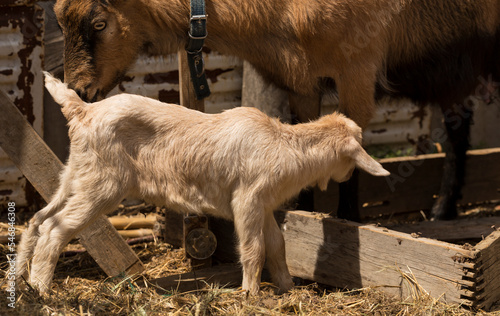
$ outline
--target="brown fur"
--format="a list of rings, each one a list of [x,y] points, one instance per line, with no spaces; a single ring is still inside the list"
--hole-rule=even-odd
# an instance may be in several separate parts
[[[319,79],[325,77],[333,78],[337,84],[342,110],[364,128],[374,112],[375,83],[379,80],[384,86],[385,73],[398,65],[412,62],[471,36],[496,36],[500,22],[500,3],[496,0],[457,1],[453,0],[378,0],[364,1],[342,0],[278,0],[258,1],[236,0],[207,1],[208,31],[207,45],[225,54],[236,55],[249,61],[272,80],[301,94],[312,94],[317,90]],[[111,1],[71,0],[58,0],[55,9],[67,41],[65,71],[67,83],[78,90],[87,92],[91,99],[97,91],[102,98],[115,84],[140,53],[162,54],[173,53],[186,45],[189,9],[187,0],[117,0]],[[87,20],[92,7],[96,8],[98,18],[108,22],[108,28],[98,33],[79,28],[77,21]],[[77,43],[81,40],[81,34],[86,32],[97,38],[90,65],[83,62]]]

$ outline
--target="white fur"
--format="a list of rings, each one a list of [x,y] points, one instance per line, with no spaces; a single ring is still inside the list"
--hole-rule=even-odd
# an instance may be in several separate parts
[[[307,124],[291,125],[283,124],[253,108],[237,108],[218,114],[207,114],[135,95],[121,94],[93,104],[83,103],[77,95],[58,80],[46,73],[46,87],[57,102],[63,106],[62,110],[69,122],[71,145],[69,158],[61,176],[59,189],[49,204],[35,215],[21,240],[17,266],[18,276],[25,274],[27,261],[32,257],[30,283],[45,293],[49,288],[58,257],[66,243],[99,215],[113,211],[124,197],[133,196],[181,212],[211,215],[234,220],[243,270],[243,289],[256,293],[259,288],[260,275],[267,254],[267,263],[275,284],[284,292],[293,286],[286,263],[283,237],[273,216],[273,211],[304,188],[316,184],[325,189],[329,180],[344,181],[349,178],[355,165],[377,176],[385,176],[389,174],[360,147],[361,128],[340,114],[333,114]]]

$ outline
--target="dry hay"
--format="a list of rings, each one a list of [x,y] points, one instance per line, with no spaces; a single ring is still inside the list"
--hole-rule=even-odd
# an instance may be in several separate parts
[[[289,293],[282,295],[275,295],[273,285],[263,282],[261,294],[248,297],[240,289],[226,288],[214,285],[207,289],[183,293],[158,294],[153,287],[138,287],[138,282],[144,279],[151,279],[189,271],[190,267],[185,259],[182,251],[160,242],[151,242],[134,245],[134,250],[145,264],[146,270],[143,275],[135,279],[127,278],[108,278],[85,251],[68,258],[61,258],[56,269],[52,294],[40,298],[30,287],[16,291],[18,299],[14,311],[7,306],[6,294],[0,296],[0,315],[148,315],[378,315],[476,315],[475,312],[463,309],[459,306],[443,304],[422,293],[403,301],[392,298],[374,288],[366,288],[352,291],[331,289],[315,283],[297,287]],[[6,263],[2,262],[0,266],[1,273],[5,275]],[[8,251],[5,246],[0,247],[4,259]],[[478,315],[494,315],[494,313],[479,312]],[[0,286],[5,290],[5,282]],[[72,245],[73,250],[79,246]]]
[[[271,283],[261,283],[262,289],[258,296],[248,296],[239,289],[213,285],[206,289],[182,293],[158,294],[153,286],[141,287],[137,284],[143,281],[188,272],[191,268],[181,249],[174,249],[169,245],[156,240],[131,246],[145,265],[145,273],[135,278],[107,277],[81,245],[74,243],[65,248],[66,257],[62,256],[57,265],[51,294],[41,297],[28,287],[16,290],[17,300],[15,310],[8,307],[5,276],[8,265],[5,259],[10,252],[6,245],[0,245],[0,309],[0,315],[167,315],[365,315],[455,315],[459,316],[484,315],[500,315],[500,312],[471,311],[456,305],[448,305],[429,296],[423,291],[415,291],[412,297],[403,300],[391,297],[376,288],[366,288],[354,290],[339,290],[314,283],[298,286],[288,293],[277,296]],[[410,280],[417,285],[419,280]],[[138,212],[133,208],[133,214]],[[404,278],[410,276],[402,274]]]

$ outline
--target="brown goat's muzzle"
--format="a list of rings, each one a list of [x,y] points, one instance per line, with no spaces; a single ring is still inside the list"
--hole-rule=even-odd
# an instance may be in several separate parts
[[[84,102],[88,102],[92,103],[104,99],[104,95],[102,94],[100,89],[82,89],[84,90],[79,89],[75,89],[75,91],[78,95]]]

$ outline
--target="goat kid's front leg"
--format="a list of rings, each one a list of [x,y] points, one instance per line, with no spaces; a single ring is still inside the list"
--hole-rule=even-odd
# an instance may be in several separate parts
[[[236,206],[234,210],[234,223],[236,232],[239,242],[239,249],[240,259],[243,269],[243,274],[242,289],[253,295],[257,294],[259,290],[262,270],[265,262],[264,218],[264,212],[263,208],[247,207]]]
[[[286,263],[285,243],[283,236],[275,219],[272,211],[267,211],[265,218],[265,224],[264,232],[267,266],[270,272],[274,284],[279,287],[279,292],[282,293],[289,291],[294,285]]]

